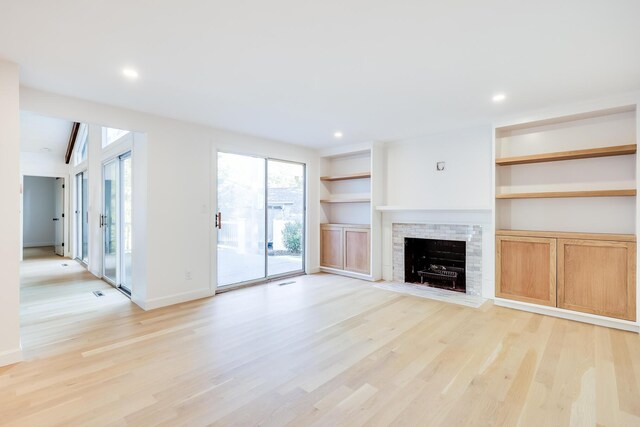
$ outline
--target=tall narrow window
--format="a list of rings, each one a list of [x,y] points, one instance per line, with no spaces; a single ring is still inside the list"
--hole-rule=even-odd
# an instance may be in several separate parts
[[[81,124],[78,133],[76,141],[76,145],[74,151],[74,163],[76,166],[82,163],[87,159],[88,145],[88,126],[85,124]]]

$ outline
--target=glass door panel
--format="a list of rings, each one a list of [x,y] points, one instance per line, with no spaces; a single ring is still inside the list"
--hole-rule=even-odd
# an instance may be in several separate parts
[[[83,172],[82,174],[81,209],[81,216],[82,214],[81,223],[82,230],[81,239],[81,258],[84,263],[88,264],[88,245],[89,230],[88,221],[89,217],[88,210],[88,176],[87,172]]]
[[[224,286],[260,279],[266,277],[265,227],[266,223],[265,206],[265,159],[247,156],[224,153],[218,153],[218,184],[217,188],[219,216],[217,222],[218,229],[217,262],[218,286]]]
[[[269,276],[274,276],[296,272],[300,272],[304,270],[305,201],[305,166],[301,164],[268,159],[267,168],[267,182],[268,186],[267,199],[267,210],[268,214],[267,227],[268,254],[267,271]]]
[[[103,193],[104,197],[103,212],[101,223],[103,230],[103,276],[109,281],[117,284],[118,242],[118,160],[116,159],[104,165],[103,172]]]
[[[121,214],[122,234],[122,257],[121,261],[122,269],[122,276],[120,286],[130,293],[132,280],[131,272],[132,260],[132,161],[130,153],[120,158],[121,180],[121,184],[122,210]]]
[[[76,175],[76,216],[75,220],[76,228],[76,258],[87,264],[88,262],[88,187],[87,172],[82,172]]]

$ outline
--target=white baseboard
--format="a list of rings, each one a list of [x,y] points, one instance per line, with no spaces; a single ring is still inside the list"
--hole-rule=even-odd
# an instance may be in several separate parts
[[[48,247],[54,247],[55,245],[55,243],[51,242],[43,243],[39,243],[35,242],[37,243],[23,243],[23,248],[29,248]]]
[[[8,351],[0,352],[0,366],[4,366],[14,364],[22,361],[23,359],[22,348],[17,349],[9,350]]]
[[[200,289],[200,290],[185,292],[164,297],[156,298],[144,301],[140,300],[132,299],[136,304],[146,311],[168,306],[194,300],[210,297],[215,295],[215,291],[213,291],[209,288]]]
[[[585,313],[581,313],[554,307],[549,307],[523,302],[514,301],[500,298],[494,298],[494,304],[498,306],[526,311],[565,319],[607,327],[611,328],[640,333],[640,324],[633,322]]]
[[[318,266],[314,267],[310,267],[308,268],[306,273],[309,274],[315,274],[320,272],[321,271],[320,267],[316,267]]]
[[[320,267],[319,271],[334,274],[341,275],[353,278],[365,280],[370,281],[375,281],[373,277],[369,275],[358,273],[351,272],[343,270],[326,267]]]

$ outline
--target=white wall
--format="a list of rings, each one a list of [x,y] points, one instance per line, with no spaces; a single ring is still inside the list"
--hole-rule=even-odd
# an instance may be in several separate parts
[[[56,178],[44,177],[25,176],[23,180],[23,247],[53,246],[55,243],[55,235],[56,225],[53,219],[56,215],[55,209],[56,195]]]
[[[19,113],[19,69],[16,64],[0,61],[0,145],[2,152],[0,159],[0,201],[0,270],[0,291],[3,295],[0,299],[0,366],[20,361],[22,357],[19,330],[19,270],[20,248],[20,147],[19,128],[20,124]]]
[[[213,228],[216,183],[215,154],[219,150],[243,154],[262,155],[274,158],[307,163],[308,188],[307,200],[318,200],[318,158],[315,151],[301,147],[146,114],[52,94],[28,88],[21,88],[20,106],[23,110],[86,123],[103,125],[146,133],[146,145],[139,149],[146,152],[146,164],[134,160],[134,199],[140,200],[136,188],[146,194],[146,212],[133,208],[138,225],[142,220],[146,227],[144,239],[135,238],[134,257],[143,252],[147,278],[138,278],[137,282],[144,280],[146,287],[144,296],[134,295],[134,300],[147,309],[207,296],[213,294],[215,284],[211,279],[215,277],[215,234]],[[308,273],[318,271],[319,264],[317,207],[313,204],[307,204],[308,214],[307,240],[309,244],[306,263]],[[92,202],[90,217],[97,218],[97,206]],[[134,142],[134,159],[139,146]],[[186,278],[186,270],[191,272],[191,281]]]
[[[387,144],[386,171],[386,205],[439,208],[492,208],[492,130],[490,126],[455,131]],[[447,163],[443,172],[436,171],[436,164],[439,160]]]
[[[381,250],[382,254],[382,275],[385,280],[392,280],[392,226],[393,222],[418,223],[465,224],[480,225],[482,229],[483,253],[482,278],[482,295],[487,298],[493,298],[493,271],[494,255],[493,247],[494,233],[492,219],[492,172],[492,127],[486,126],[442,133],[404,141],[386,143],[385,185],[385,205],[403,208],[420,208],[412,211],[385,211],[382,216]],[[436,171],[436,162],[445,161],[445,171]]]

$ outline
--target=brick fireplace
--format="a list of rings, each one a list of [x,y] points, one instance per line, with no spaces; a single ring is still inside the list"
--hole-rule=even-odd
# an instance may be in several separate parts
[[[482,228],[478,225],[437,224],[392,223],[393,252],[393,281],[419,283],[452,290],[478,296],[482,296]],[[419,253],[428,253],[429,247],[434,251],[440,253],[440,259],[435,255],[407,255],[407,246],[411,251],[417,247]],[[406,265],[408,261],[416,265]],[[450,277],[455,273],[455,278]]]

